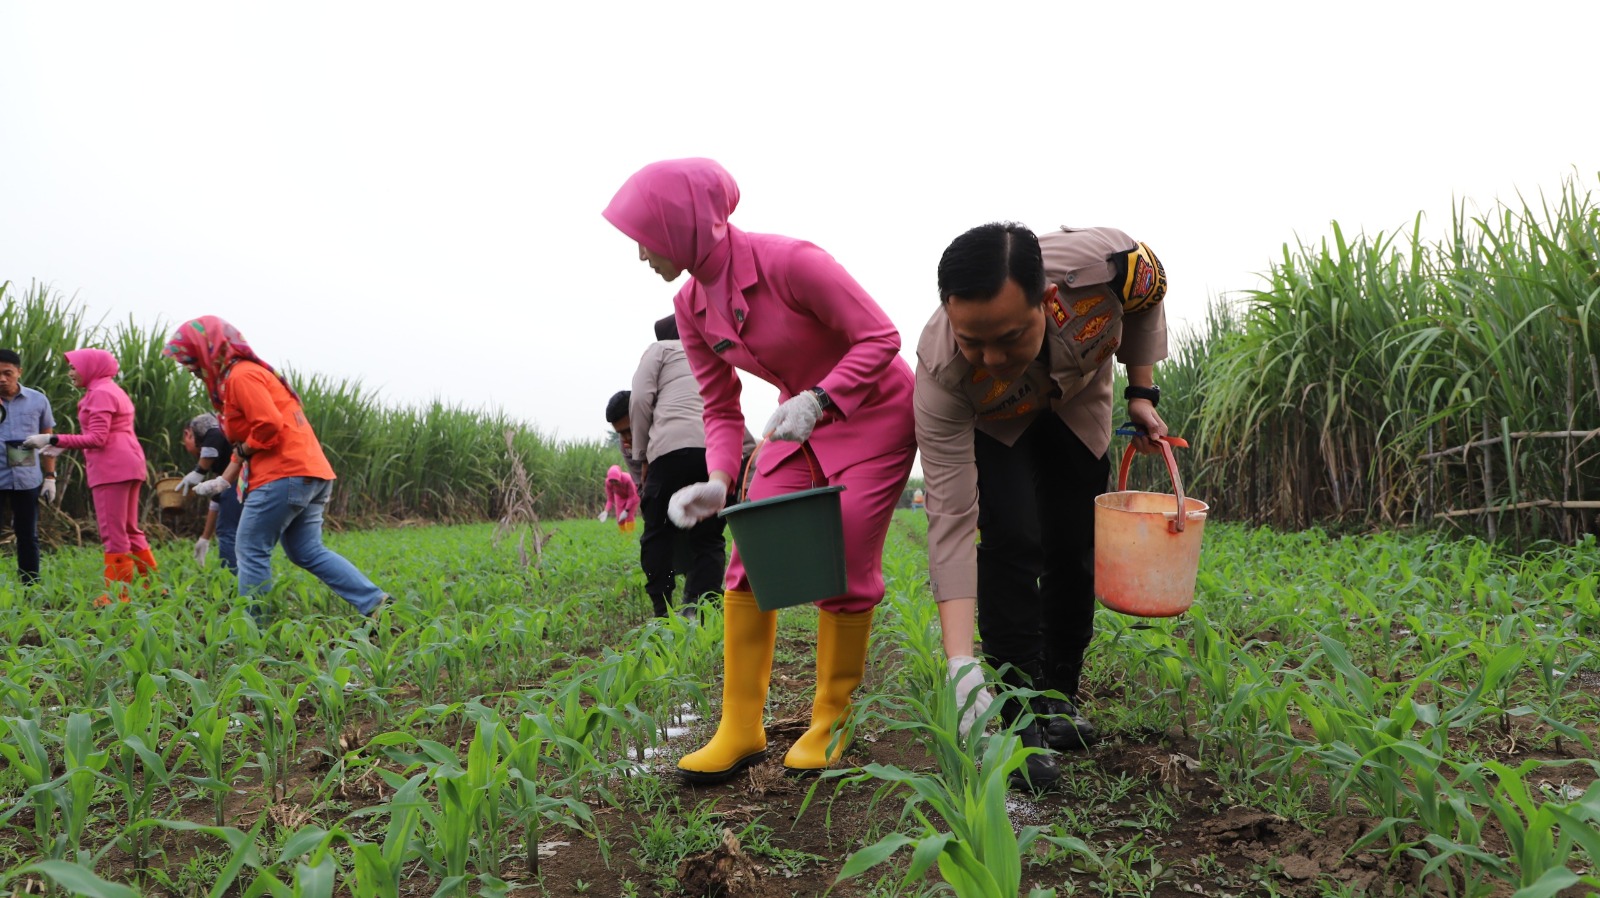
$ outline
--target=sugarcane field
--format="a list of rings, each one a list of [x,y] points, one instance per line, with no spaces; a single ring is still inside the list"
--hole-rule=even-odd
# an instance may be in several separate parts
[[[1600,898],[1600,119],[1572,106],[1592,64],[1557,41],[1600,29],[1600,7],[1547,0],[1512,8],[1166,6],[737,4],[400,6],[357,3],[227,6],[12,3],[0,10],[0,441],[0,895],[112,898]],[[1477,48],[1526,63],[1486,73]]]

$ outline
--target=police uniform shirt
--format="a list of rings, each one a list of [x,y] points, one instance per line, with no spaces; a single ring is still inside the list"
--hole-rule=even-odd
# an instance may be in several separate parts
[[[1151,365],[1167,357],[1165,318],[1161,302],[1165,294],[1165,272],[1151,250],[1119,230],[1108,228],[1062,229],[1039,236],[1047,279],[1058,287],[1058,295],[1045,303],[1045,338],[1040,358],[1012,383],[1001,382],[961,356],[944,308],[937,309],[919,339],[915,402],[917,434],[925,483],[930,575],[936,600],[976,597],[977,565],[975,544],[978,502],[973,433],[978,430],[1011,446],[1040,413],[1055,413],[1095,455],[1104,455],[1111,440],[1113,358],[1128,366]]]

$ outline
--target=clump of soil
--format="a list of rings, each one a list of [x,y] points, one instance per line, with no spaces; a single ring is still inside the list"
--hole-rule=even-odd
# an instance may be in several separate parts
[[[676,876],[683,894],[692,898],[758,898],[759,871],[753,861],[745,854],[731,829],[723,829],[721,844],[707,852],[687,858],[681,862]]]

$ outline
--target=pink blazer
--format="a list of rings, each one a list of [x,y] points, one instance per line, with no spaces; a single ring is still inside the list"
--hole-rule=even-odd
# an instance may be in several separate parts
[[[147,478],[146,457],[134,431],[135,410],[128,395],[113,379],[119,368],[116,358],[108,351],[97,349],[75,349],[64,355],[85,382],[85,392],[78,406],[80,434],[57,434],[57,445],[63,448],[84,450],[88,484],[92,487],[104,484],[134,480],[143,481]]]
[[[707,292],[693,280],[676,295],[675,311],[685,350],[704,399],[708,469],[737,473],[744,429],[737,369],[747,370],[780,389],[780,402],[814,386],[823,387],[835,406],[820,420],[809,441],[825,477],[861,461],[913,446],[913,376],[909,365],[899,357],[900,333],[880,307],[834,258],[811,243],[775,235],[747,234],[757,273],[756,280],[721,303],[708,302]],[[773,441],[761,450],[756,469],[764,474],[800,448],[795,442]]]
[[[642,247],[665,257],[693,276],[675,297],[675,316],[688,360],[703,397],[708,469],[737,473],[744,427],[736,368],[749,371],[779,388],[781,402],[813,387],[822,386],[834,403],[809,438],[825,478],[858,462],[897,452],[914,451],[912,394],[914,380],[909,365],[899,357],[900,335],[885,313],[837,261],[813,244],[780,236],[748,233],[728,223],[740,200],[738,187],[730,174],[712,159],[694,158],[653,162],[629,178],[602,214]],[[800,448],[793,442],[774,442],[762,450],[756,468],[765,474]]]
[[[627,511],[630,517],[636,517],[640,504],[640,499],[636,485],[629,474],[621,470],[620,466],[612,465],[608,473],[605,485],[607,500],[605,509],[614,514]]]

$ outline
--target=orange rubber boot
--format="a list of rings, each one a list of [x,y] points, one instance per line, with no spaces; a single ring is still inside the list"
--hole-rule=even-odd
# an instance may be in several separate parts
[[[151,580],[151,575],[160,568],[151,550],[148,546],[142,549],[134,550],[129,556],[135,566],[138,575],[147,582]]]
[[[104,577],[109,591],[96,598],[93,603],[97,607],[105,607],[117,602],[126,603],[131,601],[125,587],[133,582],[135,574],[135,562],[132,556],[124,553],[104,553]]]

